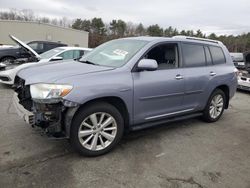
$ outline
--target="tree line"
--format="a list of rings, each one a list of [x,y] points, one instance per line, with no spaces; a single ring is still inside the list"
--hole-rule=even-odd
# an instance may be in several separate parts
[[[217,36],[214,32],[209,35],[204,34],[200,29],[196,31],[192,30],[179,30],[171,26],[164,28],[157,24],[146,26],[141,23],[137,24],[130,22],[126,22],[120,19],[112,19],[109,23],[105,23],[101,18],[84,19],[78,18],[74,20],[70,20],[65,17],[63,17],[60,19],[44,17],[40,17],[34,14],[32,10],[21,10],[11,9],[8,11],[0,11],[0,19],[7,20],[13,20],[34,21],[66,27],[70,27],[74,29],[85,31],[89,32],[89,47],[95,47],[107,41],[114,39],[123,37],[140,36],[159,36],[170,37],[178,35],[183,35],[188,36],[205,38],[222,41],[226,45],[230,52],[241,52],[250,51],[250,32],[241,34],[236,36],[232,35],[221,35]]]
[[[250,50],[250,32],[235,36],[233,35],[223,35],[217,36],[214,32],[209,35],[204,34],[199,28],[197,31],[191,30],[179,30],[171,26],[167,27],[168,28],[163,28],[157,24],[154,24],[147,27],[141,23],[137,24],[130,22],[126,22],[120,19],[116,20],[113,20],[109,23],[104,23],[101,18],[86,19],[82,19],[78,18],[72,23],[72,28],[80,30],[88,31],[90,36],[89,41],[89,47],[95,47],[104,42],[109,40],[123,37],[140,36],[144,36],[146,35],[151,36],[170,37],[178,35],[181,35],[195,37],[206,38],[216,40],[218,40],[222,42],[226,45],[230,52],[244,52]]]

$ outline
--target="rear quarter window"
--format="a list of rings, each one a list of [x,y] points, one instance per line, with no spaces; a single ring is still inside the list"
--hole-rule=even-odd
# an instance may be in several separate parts
[[[195,67],[204,66],[206,65],[206,61],[204,49],[203,45],[196,44],[192,44],[184,43],[182,45],[182,50],[185,66],[186,67]]]
[[[226,63],[226,61],[225,56],[221,47],[213,46],[209,46],[209,47],[211,54],[213,62],[213,64],[221,64]]]
[[[208,47],[206,45],[205,47],[205,51],[207,63],[207,65],[212,65],[212,59],[211,54]]]

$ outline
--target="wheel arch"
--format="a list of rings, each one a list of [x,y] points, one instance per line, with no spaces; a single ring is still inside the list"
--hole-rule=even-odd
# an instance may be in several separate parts
[[[124,129],[125,131],[129,131],[130,119],[130,117],[127,105],[126,104],[122,98],[115,96],[107,96],[103,97],[100,97],[89,100],[85,102],[76,108],[70,109],[66,112],[66,119],[64,120],[66,135],[68,138],[70,131],[71,123],[74,118],[78,113],[81,109],[85,108],[90,105],[103,102],[108,103],[112,105],[116,108],[118,109],[118,110],[124,118]]]
[[[220,85],[215,88],[212,93],[217,89],[219,89],[223,91],[226,97],[226,100],[225,109],[228,109],[229,105],[230,93],[229,86],[228,86],[224,84],[222,85]]]

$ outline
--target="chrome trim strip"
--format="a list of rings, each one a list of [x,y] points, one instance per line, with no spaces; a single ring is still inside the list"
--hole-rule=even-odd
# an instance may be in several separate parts
[[[144,97],[140,97],[139,100],[144,100],[155,99],[160,98],[171,97],[184,95],[184,91],[183,93],[175,93],[164,95],[160,95],[150,96]]]
[[[197,90],[193,91],[185,92],[175,93],[164,95],[160,95],[150,96],[144,97],[140,97],[139,100],[148,100],[153,99],[164,98],[168,97],[183,96],[181,95],[185,96],[186,95],[199,94],[203,92],[203,90]]]
[[[202,93],[204,91],[202,90],[194,90],[196,91],[191,91],[185,92],[185,95],[198,94]]]
[[[162,117],[173,115],[181,113],[188,112],[193,110],[193,107],[192,109],[188,109],[174,112],[160,115],[153,116],[145,118],[145,120],[150,120]]]

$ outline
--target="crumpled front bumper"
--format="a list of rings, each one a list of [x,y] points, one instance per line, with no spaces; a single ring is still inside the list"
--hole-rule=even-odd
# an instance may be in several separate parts
[[[20,105],[20,100],[17,93],[14,93],[13,98],[13,104],[18,115],[27,123],[35,127],[35,126],[43,129],[48,136],[61,137],[65,137],[69,138],[70,132],[70,128],[72,119],[79,106],[69,106],[72,104],[68,101],[64,101],[64,103],[51,104],[47,104],[37,103],[33,102],[32,112],[26,109],[25,108],[21,103]]]

